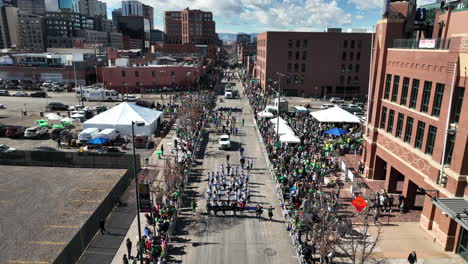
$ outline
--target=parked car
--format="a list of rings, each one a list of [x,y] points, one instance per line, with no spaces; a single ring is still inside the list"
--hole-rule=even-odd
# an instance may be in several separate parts
[[[34,127],[31,127],[26,129],[24,133],[24,137],[27,138],[38,138],[46,136],[48,132],[48,130],[46,127],[42,126],[38,126]]]
[[[12,126],[8,127],[5,133],[6,136],[10,138],[18,138],[23,136],[24,134],[25,128],[21,126]]]
[[[135,104],[139,106],[145,107],[148,108],[153,108],[154,106],[154,102],[152,102],[144,100],[138,99]]]
[[[96,138],[99,132],[99,129],[97,128],[86,128],[79,134],[78,139],[81,142],[85,142],[93,139]]]
[[[14,148],[4,144],[0,144],[0,152],[12,152],[16,151],[16,148]]]
[[[29,95],[32,97],[46,98],[47,97],[47,93],[42,91],[37,91],[39,92],[34,92]]]
[[[363,103],[355,103],[356,106],[362,108],[360,109],[364,109],[365,108],[365,104]]]
[[[133,95],[127,95],[129,96],[124,96],[123,99],[123,101],[133,102],[137,101],[137,97]]]
[[[223,135],[219,138],[218,143],[218,148],[222,150],[222,149],[229,150],[231,148],[231,144],[229,135]]]
[[[109,129],[105,129],[98,133],[97,137],[99,137],[106,138],[110,140],[114,140],[118,138],[120,136],[118,131],[114,129],[108,128]]]
[[[28,95],[28,94],[24,92],[19,91],[14,93],[13,92],[12,96],[23,97],[27,97]]]
[[[335,105],[333,104],[322,104],[321,107],[321,109],[327,109],[335,107]]]
[[[50,138],[53,140],[55,140],[62,137],[67,136],[70,131],[68,129],[62,128],[56,128],[52,130],[50,134]]]
[[[34,151],[41,151],[54,152],[58,152],[58,150],[52,147],[44,146],[39,146],[41,147],[36,147],[31,150]]]
[[[54,111],[52,110],[68,110],[69,106],[62,103],[56,102],[52,102],[47,106],[47,109]]]
[[[0,109],[6,109],[6,107],[2,104],[0,104]]]
[[[0,90],[0,96],[9,96],[10,95],[9,91],[4,90]]]
[[[342,99],[338,97],[332,97],[330,100],[331,103],[338,104],[342,104],[346,102]]]

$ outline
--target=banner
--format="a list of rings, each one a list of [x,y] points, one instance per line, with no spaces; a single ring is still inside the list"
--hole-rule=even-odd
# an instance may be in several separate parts
[[[434,39],[423,39],[419,41],[419,48],[435,48],[436,44],[436,40]]]
[[[149,184],[139,184],[139,194],[140,212],[145,213],[149,213],[151,210],[150,189]]]

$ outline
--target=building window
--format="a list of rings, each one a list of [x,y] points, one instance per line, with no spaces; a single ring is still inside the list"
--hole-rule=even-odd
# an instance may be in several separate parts
[[[385,107],[382,108],[381,118],[380,127],[381,129],[385,129],[386,123],[387,108]]]
[[[345,78],[342,74],[340,77],[340,84],[344,84],[344,80]]]
[[[176,75],[174,71],[171,71],[171,78],[174,78]]]
[[[447,138],[446,155],[447,153],[446,159],[444,163],[444,164],[449,165],[450,165],[453,157],[453,151],[455,140],[456,134],[454,133],[450,133]]]
[[[292,67],[291,63],[288,63],[287,66],[287,72],[291,72],[291,67]]]
[[[346,48],[347,48],[348,43],[347,40],[344,40],[344,44],[343,47]]]
[[[297,61],[298,59],[299,61],[300,55],[299,51],[296,51],[296,57],[295,55]]]
[[[357,43],[357,48],[361,49],[362,47],[362,40],[358,40]]]
[[[359,73],[360,67],[359,63],[358,65],[357,63],[355,66],[355,72],[358,73]]]
[[[135,77],[139,77],[139,72],[137,71],[135,71]]]
[[[400,76],[395,75],[394,78],[393,83],[393,87],[391,100],[392,102],[396,102],[397,100],[399,84]]]
[[[407,96],[408,92],[409,84],[410,79],[408,77],[404,77],[403,81],[402,90],[400,101],[400,105],[406,105],[407,101]]]
[[[302,58],[304,60],[306,60],[307,56],[307,51],[303,51]]]
[[[300,82],[302,84],[304,84],[304,75],[301,75]]]
[[[292,83],[291,82],[291,76],[289,75],[287,75],[286,82],[288,84]]]
[[[300,40],[296,40],[296,48],[300,48]]]
[[[126,77],[126,71],[121,71],[121,77]]]
[[[438,117],[440,114],[441,107],[445,85],[443,84],[437,83],[436,86],[436,90],[434,98],[432,112],[432,116],[434,116]]]
[[[412,134],[413,125],[414,119],[411,117],[407,117],[405,132],[404,142],[410,143],[411,138]]]
[[[353,40],[351,40],[351,48],[354,48],[355,46],[355,41]]]
[[[398,117],[396,131],[396,136],[397,138],[401,138],[403,125],[404,117],[404,115],[400,113],[399,112]]]
[[[356,59],[356,60],[360,60],[360,54],[361,56],[360,52],[357,52]]]
[[[415,109],[418,95],[419,84],[419,80],[417,79],[413,79],[413,81],[411,93],[409,107]]]
[[[418,121],[417,131],[415,143],[415,147],[419,149],[421,149],[423,140],[425,127],[425,123],[420,121]]]
[[[346,60],[346,52],[343,52],[342,55],[342,60]]]
[[[463,100],[465,89],[464,87],[457,87],[457,89],[458,95],[456,99],[454,112],[453,115],[453,121],[454,123],[458,123],[460,118],[461,108],[462,108]]]
[[[288,43],[288,47],[291,48],[293,47],[293,40],[289,40]]]
[[[288,60],[291,60],[292,58],[292,51],[288,51]]]
[[[294,66],[294,71],[297,72],[299,71],[299,65],[296,63]]]
[[[350,52],[350,60],[353,60],[354,58],[354,53],[352,52]]]
[[[298,84],[299,82],[299,80],[298,75],[294,75],[294,84]]]
[[[387,74],[386,77],[386,81],[384,95],[384,99],[389,99],[390,92],[390,88],[391,84],[392,76],[391,74]]]
[[[303,40],[303,48],[307,48],[308,44],[308,40]]]
[[[306,70],[306,64],[302,64],[301,69],[302,72],[305,72]]]
[[[152,77],[156,77],[156,75],[155,71],[152,71]]]
[[[432,82],[428,81],[424,81],[424,86],[422,100],[420,111],[426,113],[427,113],[431,94]]]
[[[426,155],[427,154],[433,155],[434,145],[437,133],[437,128],[433,126],[429,126],[428,135],[425,151]]]
[[[392,133],[393,131],[393,127],[395,111],[394,110],[390,110],[389,113],[388,123],[387,130],[388,133]]]

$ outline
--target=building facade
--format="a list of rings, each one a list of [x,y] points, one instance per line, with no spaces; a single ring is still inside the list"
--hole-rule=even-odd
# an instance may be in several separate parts
[[[64,11],[73,12],[79,12],[79,6],[77,0],[58,0],[58,5],[60,10]]]
[[[149,49],[150,33],[150,28],[149,21],[141,16],[121,16],[117,18],[118,22],[118,31],[122,33],[124,37],[124,49],[138,49],[145,50]]]
[[[192,10],[188,8],[181,11],[168,11],[164,13],[164,24],[168,42],[174,44],[218,44],[219,40],[216,31],[216,25],[211,12],[205,12],[201,10]]]
[[[43,0],[14,0],[14,5],[18,8],[19,8],[21,12],[32,14],[40,15],[44,15],[45,13],[45,1]]]
[[[339,33],[317,32],[266,32],[258,35],[257,44],[257,54],[256,77],[264,89],[279,79],[278,73],[282,74],[281,89],[285,94],[302,96],[323,97],[329,98],[335,96],[350,98],[359,97],[365,100],[368,88],[371,42],[371,34],[363,33]]]
[[[129,1],[122,1],[122,16],[143,16],[143,4],[140,2],[135,0],[131,0]]]
[[[413,210],[421,209],[420,226],[430,234],[432,240],[446,250],[456,252],[468,261],[468,190],[467,186],[468,164],[468,106],[467,102],[468,30],[466,23],[468,19],[468,10],[456,7],[468,1],[456,1],[447,5],[439,3],[427,22],[417,21],[422,18],[415,15],[416,9],[413,1],[390,2],[391,7],[386,14],[377,24],[371,73],[371,87],[368,122],[365,132],[365,149],[363,157],[367,179],[385,181],[385,188],[388,193],[402,193],[405,198],[403,207]],[[413,36],[420,36],[423,38],[410,38]]]
[[[143,17],[149,21],[150,25],[150,30],[153,30],[154,28],[154,11],[153,7],[152,7],[148,5],[143,5]]]
[[[81,42],[85,40],[77,35],[80,30],[93,30],[93,26],[88,23],[87,17],[81,14],[73,12],[46,12],[45,22],[46,38],[46,48],[73,48],[76,41]]]
[[[45,51],[45,31],[44,16],[26,13],[20,11],[17,18],[18,20],[17,28],[18,32],[18,45],[17,49],[21,51],[34,52],[41,52]]]
[[[7,49],[17,47],[18,43],[18,21],[17,16],[19,11],[18,8],[11,6],[4,6],[0,8],[0,49]]]
[[[122,9],[120,8],[116,9],[115,8],[112,12],[112,22],[114,27],[117,27],[118,23],[117,18],[120,16],[122,16]]]
[[[80,13],[87,16],[92,18],[99,17],[107,18],[107,4],[104,2],[96,0],[78,0],[79,13]]]

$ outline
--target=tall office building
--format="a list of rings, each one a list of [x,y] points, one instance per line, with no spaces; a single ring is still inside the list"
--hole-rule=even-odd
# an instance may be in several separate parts
[[[454,251],[468,262],[468,190],[467,186],[468,164],[468,72],[468,29],[465,24],[468,19],[467,0],[455,1],[420,6],[427,11],[416,10],[414,1],[405,1],[391,2],[382,19],[377,22],[371,69],[371,83],[368,122],[363,132],[365,141],[363,158],[365,165],[365,176],[370,179],[383,182],[385,191],[390,194],[400,193],[405,197],[403,206],[414,212],[420,211],[419,225],[430,234],[430,240],[447,251]]]
[[[112,12],[112,22],[114,27],[117,27],[118,23],[117,18],[120,16],[122,16],[122,9],[120,8],[116,9],[115,8]]]
[[[149,21],[141,16],[117,16],[118,24],[118,30],[122,33],[124,41],[124,49],[137,49],[146,50],[149,48],[150,34],[150,28]]]
[[[122,16],[143,16],[143,5],[141,2],[134,0],[130,0],[128,1],[122,1]]]
[[[40,15],[44,15],[45,13],[45,0],[15,0],[13,1],[12,1],[17,8],[22,12],[32,14]]]
[[[77,0],[58,0],[59,5],[59,9],[63,11],[75,12],[79,12],[79,6]]]
[[[153,30],[154,28],[154,11],[153,7],[152,7],[148,5],[143,5],[143,17],[149,20],[150,25],[150,29]]]
[[[17,23],[18,21],[17,17],[18,13],[18,8],[10,6],[4,6],[0,8],[0,49],[8,49],[13,47],[17,47],[18,41],[18,27]]]
[[[107,18],[107,4],[104,2],[96,0],[78,0],[79,12],[80,13],[89,17],[102,17]]]
[[[46,12],[58,12],[59,10],[59,5],[58,1],[60,0],[45,0],[45,4]]]
[[[206,12],[199,10],[191,10],[187,8],[182,11],[168,11],[164,13],[165,32],[170,43],[195,44],[218,44],[218,37],[215,28],[215,20],[214,22],[212,12]]]

